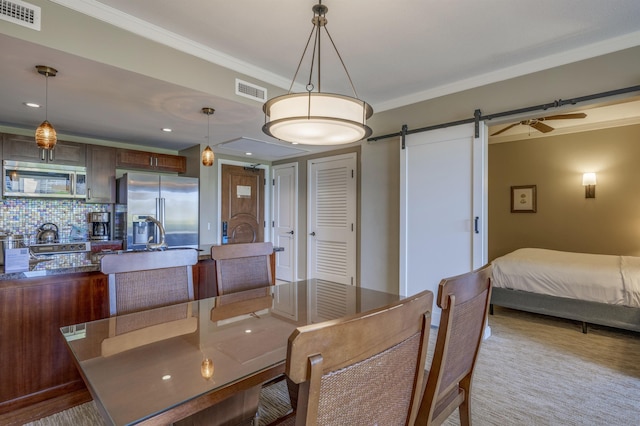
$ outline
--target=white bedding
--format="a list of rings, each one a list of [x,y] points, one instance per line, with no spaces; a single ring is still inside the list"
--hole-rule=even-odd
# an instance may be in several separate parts
[[[523,248],[493,260],[493,287],[508,288],[561,297],[625,306],[640,307],[640,258],[627,256],[589,254],[530,248]]]

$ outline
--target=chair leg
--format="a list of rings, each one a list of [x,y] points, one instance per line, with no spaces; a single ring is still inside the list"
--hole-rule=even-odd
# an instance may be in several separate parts
[[[458,408],[460,419],[460,426],[471,426],[471,377],[472,376],[468,375],[464,378],[463,378],[459,384],[464,393],[464,398],[462,402]]]
[[[470,402],[468,398],[465,398],[461,405],[459,407],[460,425],[463,426],[470,426],[471,424],[470,409]]]

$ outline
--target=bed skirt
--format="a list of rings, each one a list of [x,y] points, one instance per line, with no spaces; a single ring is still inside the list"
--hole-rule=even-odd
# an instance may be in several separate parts
[[[587,331],[587,324],[595,324],[633,331],[640,332],[640,309],[626,306],[601,303],[539,294],[525,291],[492,287],[491,304],[504,307],[551,316],[582,322],[583,332]]]

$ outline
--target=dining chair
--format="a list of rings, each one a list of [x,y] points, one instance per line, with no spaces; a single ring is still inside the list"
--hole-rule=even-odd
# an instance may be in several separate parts
[[[433,359],[424,388],[416,425],[440,425],[458,408],[461,426],[471,425],[470,407],[473,372],[483,336],[491,292],[491,265],[488,264],[472,272],[444,279],[439,283],[437,301],[437,305],[442,309]]]
[[[182,303],[194,299],[192,266],[198,262],[197,250],[192,249],[176,250],[135,252],[105,255],[101,260],[101,271],[109,276],[109,290],[110,312],[113,317],[109,324],[109,337],[102,342],[102,356],[111,356],[130,349],[162,340],[197,332],[198,322],[191,305]],[[256,415],[259,400],[260,386],[236,393],[218,403],[175,423],[176,426],[223,426],[251,421]],[[169,306],[161,310],[152,308]]]
[[[289,337],[285,371],[289,380],[298,386],[297,404],[294,414],[283,418],[279,424],[313,425],[398,424],[413,425],[419,406],[430,327],[433,293],[428,290],[398,301],[384,307],[340,319],[299,327]]]
[[[273,252],[273,246],[271,242],[263,242],[259,243],[247,243],[212,246],[211,251],[211,256],[215,263],[217,296],[271,285],[273,284],[270,257]]]
[[[109,310],[111,316],[118,315],[194,300],[193,275],[192,266],[198,262],[197,250],[193,249],[179,249],[177,250],[132,252],[118,253],[105,255],[101,260],[101,272],[108,275],[109,287]]]

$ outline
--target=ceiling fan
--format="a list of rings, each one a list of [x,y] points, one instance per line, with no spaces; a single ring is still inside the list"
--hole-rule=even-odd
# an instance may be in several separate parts
[[[572,113],[570,114],[564,114],[548,116],[534,119],[530,119],[521,121],[510,125],[492,134],[491,136],[495,136],[500,134],[518,125],[527,125],[543,133],[551,132],[554,128],[544,123],[544,121],[550,120],[573,119],[581,119],[586,117],[586,113]]]

